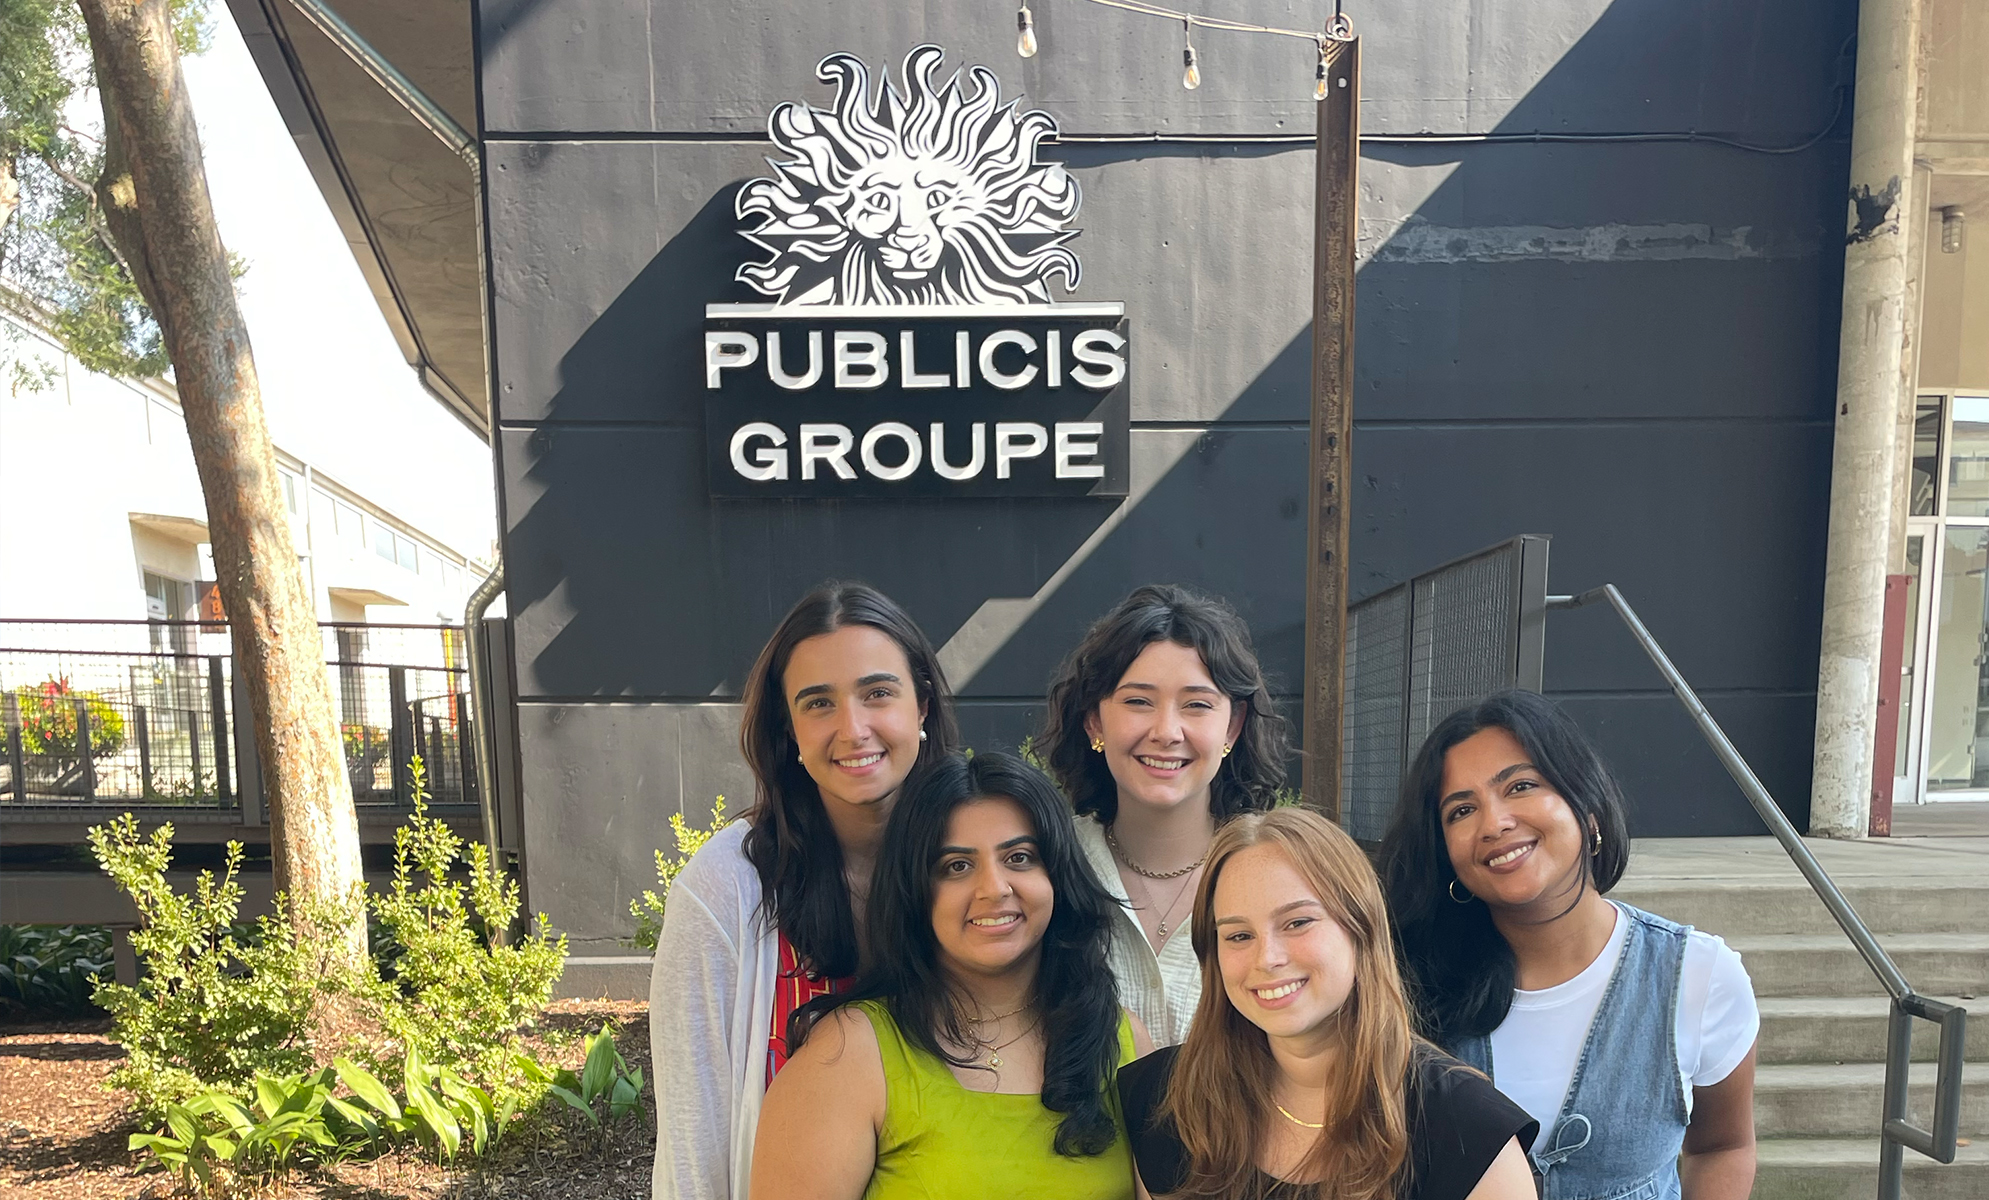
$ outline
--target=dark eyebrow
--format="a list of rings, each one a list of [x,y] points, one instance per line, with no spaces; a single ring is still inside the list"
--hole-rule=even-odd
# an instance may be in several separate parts
[[[1038,845],[1038,838],[1033,834],[1024,834],[1007,840],[997,845],[996,850],[1005,850],[1023,844]],[[948,846],[942,845],[938,852],[941,856],[952,854],[972,855],[977,852],[972,848],[961,846]]]
[[[856,685],[859,689],[879,682],[902,683],[901,678],[893,673],[885,672],[877,672],[858,678]]]
[[[1494,776],[1490,782],[1494,785],[1502,784],[1519,772],[1531,770],[1538,772],[1533,763],[1523,761],[1509,766]],[[1439,801],[1439,808],[1453,801],[1469,798],[1472,794],[1470,788],[1448,794]]]
[[[1156,684],[1135,681],[1121,683],[1114,691],[1133,689],[1144,691],[1155,691],[1159,690]],[[1205,685],[1192,684],[1185,687],[1184,691],[1217,695],[1223,695],[1221,688]]]
[[[801,689],[794,695],[794,700],[798,701],[816,695],[826,695],[831,693],[833,689],[830,684],[815,684]]]

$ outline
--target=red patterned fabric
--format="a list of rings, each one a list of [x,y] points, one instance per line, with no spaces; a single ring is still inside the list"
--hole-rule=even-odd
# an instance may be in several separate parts
[[[779,961],[771,1026],[767,1078],[769,1084],[788,1058],[785,1036],[790,1017],[798,1009],[817,997],[844,991],[853,983],[851,979],[824,979],[806,967],[783,931],[778,934]]]

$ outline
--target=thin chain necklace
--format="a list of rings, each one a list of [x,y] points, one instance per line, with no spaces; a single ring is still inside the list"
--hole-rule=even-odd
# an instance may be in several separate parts
[[[1163,946],[1170,935],[1169,921],[1193,879],[1184,879],[1167,907],[1159,912],[1160,919],[1156,929],[1156,950]],[[1153,895],[1146,881],[1143,877],[1138,883],[1148,910],[1152,911],[1154,906]],[[1199,867],[1200,863],[1193,865]]]
[[[1184,867],[1174,870],[1162,872],[1151,871],[1134,862],[1126,853],[1117,841],[1112,826],[1108,824],[1104,827],[1105,837],[1112,850],[1127,867],[1138,875],[1156,881],[1172,879],[1188,874],[1201,867],[1205,863],[1207,856],[1206,848],[1201,857]]]
[[[1026,1002],[1007,1012],[994,1014],[988,1017],[967,1017],[968,1024],[978,1026],[992,1023],[1004,1020],[1021,1012],[1030,1007],[1031,1001]]]
[[[988,1045],[987,1057],[978,1065],[985,1065],[988,1069],[997,1073],[997,1086],[999,1082],[998,1070],[1003,1064],[999,1051],[1017,1042],[1034,1030],[1040,1018],[1033,1018],[1018,1034],[1004,1042],[997,1044],[977,1043],[977,1045]]]
[[[1283,1116],[1294,1123],[1305,1128],[1317,1130],[1325,1127],[1325,1122],[1315,1123],[1306,1121],[1298,1118],[1280,1104],[1274,1101],[1274,1105]]]

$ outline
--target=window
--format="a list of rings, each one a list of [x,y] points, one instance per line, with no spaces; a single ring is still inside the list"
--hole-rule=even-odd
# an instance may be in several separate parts
[[[395,535],[391,528],[375,520],[373,524],[372,545],[375,553],[391,562],[396,560]]]
[[[361,512],[350,505],[341,501],[336,504],[336,532],[339,537],[356,546],[362,547],[366,544],[363,529]]]
[[[412,572],[418,572],[418,545],[404,536],[396,538],[397,559],[399,566]]]
[[[286,472],[279,471],[286,508],[290,514],[295,515],[299,513],[296,477]]]

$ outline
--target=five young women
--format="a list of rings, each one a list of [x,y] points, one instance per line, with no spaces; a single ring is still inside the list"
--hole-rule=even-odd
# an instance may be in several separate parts
[[[1110,967],[1121,997],[1163,1046],[1184,1039],[1201,990],[1202,974],[1184,931],[1217,827],[1232,815],[1271,808],[1291,753],[1287,724],[1277,713],[1244,623],[1228,605],[1177,586],[1151,585],[1136,589],[1095,624],[1059,668],[1049,689],[1044,727],[1036,742],[1077,816],[1076,835],[1089,869],[1115,902]]]
[[[1413,991],[1437,1042],[1480,1070],[1542,1125],[1533,1153],[1545,1200],[1604,1198],[1742,1200],[1750,1191],[1755,1165],[1752,1094],[1758,1014],[1741,958],[1719,939],[1603,897],[1623,874],[1629,846],[1619,790],[1607,768],[1570,718],[1536,693],[1497,693],[1446,718],[1430,733],[1410,769],[1383,852],[1390,901]]]
[[[949,690],[932,647],[914,622],[890,599],[862,585],[829,583],[809,593],[788,613],[760,654],[744,687],[741,750],[757,784],[752,808],[705,843],[674,882],[654,959],[650,1004],[658,1131],[652,1186],[653,1200],[703,1200],[746,1196],[757,1120],[765,1090],[784,1059],[787,1018],[811,999],[845,985],[864,957],[864,912],[889,812],[912,768],[950,753],[958,739]]]

